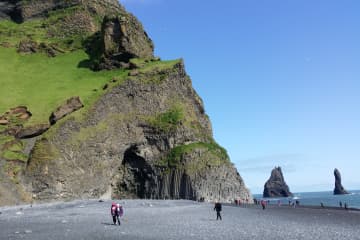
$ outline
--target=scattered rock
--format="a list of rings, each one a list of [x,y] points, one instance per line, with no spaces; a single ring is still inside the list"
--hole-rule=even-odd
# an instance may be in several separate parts
[[[50,124],[38,124],[36,125],[31,126],[24,128],[23,128],[18,132],[17,132],[15,136],[20,139],[32,138],[40,135],[47,131],[50,127]]]
[[[139,71],[137,70],[133,70],[129,72],[128,75],[129,76],[135,76],[139,75]]]
[[[11,115],[19,114],[23,114],[25,113],[30,114],[31,117],[31,113],[29,112],[28,111],[26,106],[17,106],[19,107],[12,108],[6,113],[10,115],[13,114]]]
[[[28,234],[32,233],[32,230],[25,230],[25,233]]]
[[[7,125],[9,122],[7,119],[0,119],[0,125]]]
[[[107,89],[109,85],[107,84],[105,84],[102,89],[105,90]]]
[[[344,188],[342,185],[341,180],[341,175],[338,169],[336,167],[334,170],[335,182],[334,195],[338,195],[349,194]]]
[[[24,39],[26,40],[21,40],[18,47],[18,52],[20,53],[29,54],[38,52],[39,48],[39,46],[36,42],[29,39]]]
[[[285,181],[280,167],[275,167],[272,171],[269,180],[265,183],[264,188],[263,197],[286,197],[293,196],[293,195],[290,191],[288,186]]]
[[[23,113],[18,116],[18,118],[22,119],[23,120],[28,120],[31,116],[32,115],[28,112],[24,113]]]
[[[73,97],[67,100],[66,103],[61,106],[54,111],[51,115],[49,119],[51,125],[55,124],[57,121],[69,114],[73,112],[78,110],[84,106],[81,101],[79,97],[77,96],[78,97]]]
[[[23,215],[23,212],[19,211],[15,213],[17,214],[15,215]]]

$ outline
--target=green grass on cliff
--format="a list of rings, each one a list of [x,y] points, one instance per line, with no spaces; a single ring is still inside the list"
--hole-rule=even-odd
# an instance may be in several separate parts
[[[50,58],[42,54],[33,54],[24,56],[17,53],[15,49],[11,48],[4,48],[0,47],[0,115],[10,108],[25,104],[33,115],[28,124],[41,122],[46,123],[52,111],[62,104],[65,100],[73,96],[80,96],[85,105],[89,103],[102,92],[102,86],[113,78],[124,75],[124,70],[94,72],[86,68],[79,68],[78,65],[81,61],[88,59],[87,54],[80,50]]]
[[[194,142],[196,143],[187,144],[174,147],[165,158],[162,159],[157,163],[161,166],[171,168],[184,168],[189,172],[187,173],[197,172],[209,166],[220,166],[221,164],[225,164],[230,163],[227,151],[215,142],[206,143],[202,142]],[[195,153],[196,151],[201,153],[200,155],[197,153],[197,158],[192,161],[188,163],[184,161],[185,155]]]
[[[160,113],[148,119],[149,124],[158,130],[167,133],[175,130],[178,124],[183,120],[184,120],[184,111],[182,106],[180,105],[174,105],[167,111],[163,113]]]

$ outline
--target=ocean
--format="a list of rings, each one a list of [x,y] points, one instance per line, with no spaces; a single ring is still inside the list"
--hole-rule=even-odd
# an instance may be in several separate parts
[[[315,206],[320,206],[321,202],[326,206],[339,207],[339,203],[342,202],[343,208],[346,202],[349,208],[356,208],[360,209],[360,190],[349,190],[350,194],[344,195],[333,195],[333,191],[315,192],[309,192],[293,193],[295,197],[283,198],[262,198],[262,194],[254,194],[253,197],[257,199],[262,199],[269,200],[271,204],[277,204],[280,199],[281,204],[288,204],[289,201],[293,201],[298,200],[300,203],[300,205]]]

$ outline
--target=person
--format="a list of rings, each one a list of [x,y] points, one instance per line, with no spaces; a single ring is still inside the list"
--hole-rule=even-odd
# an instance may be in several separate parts
[[[340,208],[342,208],[342,201],[340,201],[339,204]]]
[[[324,205],[322,201],[320,204],[323,209],[324,207]]]
[[[122,218],[123,213],[123,209],[121,205],[120,204],[112,203],[111,210],[111,214],[113,219],[113,223],[115,226],[118,221],[118,225],[121,225],[120,218],[121,216]]]
[[[265,200],[261,200],[261,205],[263,210],[265,210],[266,206],[266,201]]]
[[[214,210],[216,211],[217,215],[216,221],[217,220],[220,218],[221,221],[222,219],[220,212],[222,211],[222,206],[220,202],[215,202]]]
[[[345,210],[348,210],[348,205],[345,201],[344,206]]]

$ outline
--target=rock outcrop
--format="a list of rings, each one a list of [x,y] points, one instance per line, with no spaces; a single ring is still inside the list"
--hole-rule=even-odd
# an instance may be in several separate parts
[[[341,180],[341,175],[338,169],[336,167],[334,170],[335,182],[334,195],[336,195],[349,194],[342,185]]]
[[[49,120],[50,124],[52,125],[56,123],[59,120],[71,113],[78,110],[84,106],[79,97],[73,97],[69,99],[64,104],[51,113]]]
[[[202,101],[193,88],[182,61],[178,60],[163,62],[153,56],[153,43],[135,17],[123,9],[116,0],[91,0],[87,1],[75,0],[30,0],[26,1],[6,1],[0,7],[0,19],[10,19],[22,23],[34,18],[42,19],[43,23],[36,26],[41,40],[37,42],[29,36],[11,39],[11,46],[18,46],[24,54],[45,51],[48,55],[56,58],[58,54],[66,54],[75,50],[88,53],[89,59],[79,63],[78,68],[84,67],[98,70],[130,67],[131,71],[113,71],[107,83],[102,88],[94,89],[91,101],[83,101],[92,105],[84,106],[78,98],[72,98],[63,106],[54,111],[49,119],[49,123],[26,126],[23,122],[32,115],[24,108],[19,113],[1,116],[0,169],[9,169],[5,172],[0,170],[0,179],[7,179],[0,183],[0,204],[4,204],[1,197],[6,195],[6,204],[13,204],[19,202],[61,200],[107,196],[115,198],[135,198],[180,199],[233,201],[233,199],[247,199],[251,202],[252,198],[241,177],[231,162],[225,150],[214,141],[211,126]],[[82,111],[78,114],[70,114],[76,110]]]
[[[20,0],[6,0],[1,2],[0,3],[0,19],[10,19],[16,22],[21,23],[27,20],[35,18],[46,18],[50,12],[60,9],[65,9],[78,6],[84,7],[90,12],[98,16],[103,17],[108,14],[115,14],[119,12],[124,10],[118,2],[117,0],[65,0],[28,0],[24,1]]]
[[[102,25],[101,36],[103,51],[101,62],[98,67],[100,69],[110,69],[122,67],[124,63],[128,63],[131,58],[152,58],[154,47],[152,42],[144,30],[140,22],[138,22],[134,16],[130,14],[125,14],[112,17],[105,17]]]
[[[264,186],[263,197],[287,197],[292,196],[292,194],[289,189],[289,188],[284,179],[282,171],[280,167],[275,167],[272,171],[269,179],[265,184]]]

